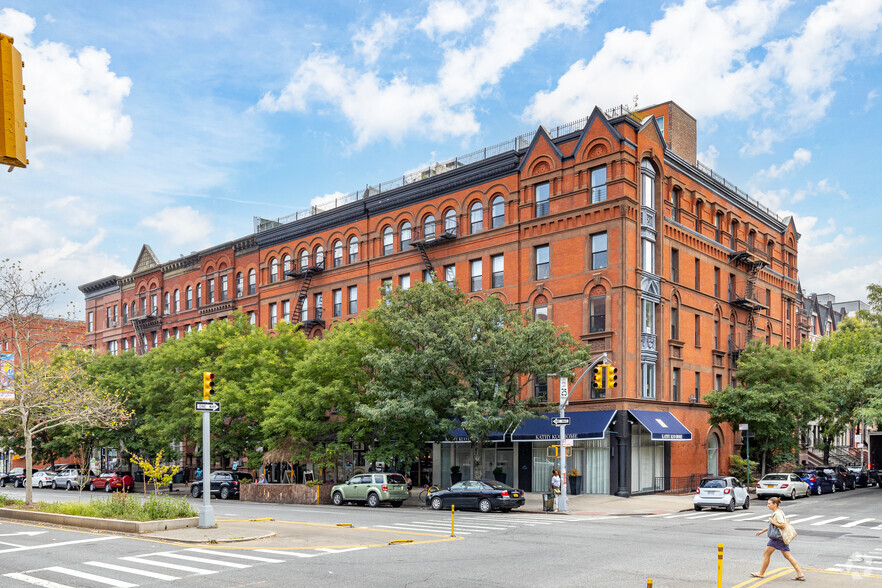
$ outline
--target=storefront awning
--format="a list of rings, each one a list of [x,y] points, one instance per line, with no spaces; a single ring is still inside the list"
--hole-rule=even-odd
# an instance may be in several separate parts
[[[568,412],[564,415],[570,418],[570,422],[566,427],[566,438],[587,440],[604,438],[606,431],[615,415],[615,410],[605,410],[603,411],[588,411]],[[550,419],[560,415],[556,413],[543,413],[548,419],[535,419],[525,420],[519,428],[515,430],[511,436],[513,441],[551,441],[560,438],[560,428],[553,425]]]
[[[447,433],[446,440],[453,443],[466,443],[470,442],[468,435],[464,429],[460,428],[456,428]],[[504,435],[500,432],[493,432],[487,436],[487,441],[494,442],[499,442],[504,440]]]
[[[669,412],[640,410],[628,410],[650,433],[652,440],[659,441],[686,441],[692,439],[692,434],[674,415]]]

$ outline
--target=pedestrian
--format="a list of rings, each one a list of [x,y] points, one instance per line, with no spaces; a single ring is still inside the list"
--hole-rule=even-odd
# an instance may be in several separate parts
[[[202,474],[202,472],[201,467],[197,467],[195,473],[195,480],[197,480],[197,481],[201,478]]]
[[[554,469],[552,473],[550,484],[550,488],[553,494],[560,494],[561,482],[560,475],[558,470]]]
[[[405,476],[408,494],[410,495],[412,490],[413,484],[411,477],[407,473]]]
[[[267,481],[264,473],[261,473],[258,482],[258,484],[265,484],[269,483]]]
[[[783,556],[793,567],[797,574],[793,579],[797,581],[805,581],[805,577],[797,562],[790,552],[789,545],[785,544],[782,538],[781,533],[788,524],[786,517],[779,507],[781,500],[779,497],[771,497],[766,504],[773,514],[768,518],[769,524],[768,528],[756,532],[756,537],[768,531],[770,538],[763,554],[763,562],[760,571],[751,575],[757,578],[763,578],[770,561],[771,555],[777,550],[781,552]],[[773,527],[778,533],[774,532]],[[777,538],[773,537],[777,534]]]

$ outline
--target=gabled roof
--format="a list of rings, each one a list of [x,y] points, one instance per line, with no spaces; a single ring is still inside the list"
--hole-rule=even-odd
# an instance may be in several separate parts
[[[663,147],[667,149],[668,147],[663,135],[659,127],[655,115],[650,115],[641,121],[641,126],[638,132],[641,133],[645,132],[651,123],[659,143]],[[650,129],[649,132],[653,132]]]
[[[583,128],[582,133],[572,153],[576,155],[580,152],[591,128],[595,121],[598,120],[602,123],[610,134],[620,143],[625,140],[624,136],[613,126],[609,122],[607,118],[599,108],[596,105]]]
[[[156,255],[148,244],[144,244],[140,252],[132,272],[133,274],[159,265],[159,261]]]
[[[554,143],[545,127],[540,125],[524,155],[518,167],[518,172],[521,172],[529,160],[533,151],[540,140],[544,140],[549,145],[560,160],[563,160],[564,155],[557,145]]]

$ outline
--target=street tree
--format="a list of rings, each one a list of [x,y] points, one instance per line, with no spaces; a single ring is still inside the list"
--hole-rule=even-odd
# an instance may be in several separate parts
[[[408,290],[396,289],[366,316],[384,329],[392,345],[369,352],[365,362],[374,372],[368,387],[371,402],[362,406],[361,413],[378,427],[373,455],[391,458],[411,458],[423,451],[426,442],[442,440],[454,428],[463,429],[471,444],[474,474],[481,473],[481,450],[492,433],[514,430],[524,419],[535,417],[545,406],[545,401],[533,398],[528,391],[535,377],[564,372],[589,358],[589,348],[576,344],[568,331],[547,321],[535,321],[528,313],[512,308],[495,295],[482,299],[467,299],[462,291],[442,281],[420,283]]]
[[[755,435],[757,448],[761,457],[761,471],[765,475],[771,457],[792,456],[798,447],[798,431],[827,409],[823,399],[819,394],[819,380],[808,349],[793,350],[754,341],[741,352],[736,371],[737,386],[710,392],[703,398],[709,409],[710,422],[713,426],[728,422],[734,427],[745,422]]]

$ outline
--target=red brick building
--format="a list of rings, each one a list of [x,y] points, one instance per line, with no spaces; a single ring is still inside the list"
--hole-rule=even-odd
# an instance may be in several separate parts
[[[572,391],[568,414],[575,415],[567,436],[574,439],[574,453],[568,464],[582,473],[584,492],[626,494],[664,489],[693,474],[724,472],[738,440],[729,427],[711,428],[702,399],[707,392],[730,384],[737,355],[751,337],[789,346],[798,343],[796,313],[798,235],[791,220],[781,218],[696,161],[696,121],[670,101],[633,113],[621,108],[604,113],[596,108],[588,118],[549,131],[544,129],[351,195],[330,207],[275,221],[258,220],[253,235],[162,264],[145,245],[131,275],[111,276],[82,286],[90,325],[87,343],[101,350],[147,349],[240,308],[268,330],[284,318],[301,322],[311,336],[376,304],[383,286],[407,287],[434,272],[478,298],[495,293],[511,304],[566,327],[596,353],[606,352],[618,369],[619,387],[593,394],[587,377]],[[526,489],[546,489],[552,463],[545,455],[550,436],[534,423],[499,439],[483,458],[488,470],[499,464],[512,482]],[[469,468],[468,446],[454,442],[435,447],[435,482],[445,483],[451,464]],[[535,376],[534,394],[557,402],[557,381]]]

